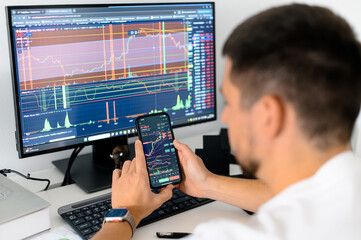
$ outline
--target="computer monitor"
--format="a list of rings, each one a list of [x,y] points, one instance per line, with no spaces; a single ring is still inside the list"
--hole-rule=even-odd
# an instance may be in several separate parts
[[[170,115],[173,126],[179,127],[216,120],[215,48],[215,15],[213,2],[200,2],[174,3],[168,3],[73,5],[11,6],[7,7],[8,28],[16,120],[17,150],[21,158],[89,145],[93,145],[94,155],[82,157],[84,164],[78,166],[78,172],[72,173],[72,177],[85,174],[89,178],[82,181],[96,183],[104,177],[96,166],[91,170],[84,170],[92,158],[95,163],[106,168],[112,164],[109,155],[114,143],[126,144],[127,137],[136,135],[135,118],[140,115],[162,111],[166,112]],[[64,161],[59,161],[54,164],[64,171]],[[109,176],[109,168],[104,174]],[[77,159],[73,166],[82,160]],[[97,191],[103,187],[95,187]]]

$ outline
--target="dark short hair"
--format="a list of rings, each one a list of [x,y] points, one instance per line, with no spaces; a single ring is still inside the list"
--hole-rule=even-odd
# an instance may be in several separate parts
[[[359,44],[352,29],[344,19],[325,8],[300,4],[292,4],[267,10],[248,19],[237,27],[232,33],[224,45],[223,52],[232,62],[231,75],[231,81],[242,91],[242,100],[245,106],[250,106],[265,94],[272,94],[288,102],[294,106],[300,127],[308,137],[316,143],[319,148],[326,148],[338,144],[344,144],[349,142],[354,124],[360,109],[361,91],[361,52]]]

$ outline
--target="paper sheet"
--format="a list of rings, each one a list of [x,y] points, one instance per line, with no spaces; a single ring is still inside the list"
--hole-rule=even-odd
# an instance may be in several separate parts
[[[71,231],[64,227],[57,227],[59,228],[52,229],[49,231],[39,235],[33,238],[30,239],[32,240],[82,240],[77,234]]]

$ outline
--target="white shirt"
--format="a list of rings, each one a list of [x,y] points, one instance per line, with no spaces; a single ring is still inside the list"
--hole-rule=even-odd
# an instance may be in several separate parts
[[[257,214],[250,216],[246,223],[242,223],[233,221],[220,219],[201,224],[194,229],[194,234],[186,239],[202,239],[206,240],[219,239],[245,239],[249,240],[258,239],[298,239],[306,240],[315,239],[319,240],[323,239],[328,240],[344,240],[361,239],[361,160],[354,157],[352,153],[348,151],[340,154],[332,158],[323,165],[312,177],[293,184],[260,207]]]

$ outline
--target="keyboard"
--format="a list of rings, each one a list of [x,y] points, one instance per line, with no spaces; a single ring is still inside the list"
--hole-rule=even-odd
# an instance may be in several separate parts
[[[111,192],[97,197],[74,203],[61,207],[58,210],[59,215],[85,240],[91,238],[99,231],[102,226],[103,218],[104,214],[111,208]],[[154,222],[180,213],[203,205],[214,201],[210,199],[192,197],[184,193],[178,189],[173,189],[173,195],[171,199],[166,202],[147,217],[142,220],[137,227],[140,227]]]

